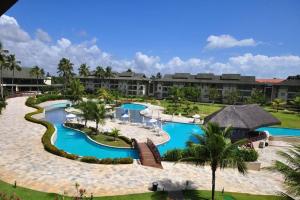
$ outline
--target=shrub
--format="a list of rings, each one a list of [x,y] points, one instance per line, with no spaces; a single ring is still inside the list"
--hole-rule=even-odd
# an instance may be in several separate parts
[[[84,158],[83,156],[80,160],[80,161],[90,163],[99,163],[99,159],[95,158],[97,157],[86,156]]]
[[[127,144],[131,145],[132,143],[132,139],[129,138],[125,136],[118,136],[118,138],[126,142]]]
[[[98,162],[101,164],[112,164],[113,160],[114,159],[108,158],[104,158],[106,159],[102,159]]]
[[[237,152],[238,156],[239,156],[246,162],[252,162],[257,161],[258,157],[258,154],[256,150],[254,149],[241,149]]]
[[[76,129],[80,129],[84,128],[84,125],[83,124],[73,123],[65,123],[64,125],[68,127]]]
[[[169,150],[164,154],[162,159],[165,161],[176,161],[180,160],[183,156],[184,151],[180,149],[172,149],[174,150]]]

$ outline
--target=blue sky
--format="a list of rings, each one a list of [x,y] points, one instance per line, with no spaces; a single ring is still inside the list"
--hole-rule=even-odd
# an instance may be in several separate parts
[[[238,73],[268,77],[284,77],[288,75],[300,74],[300,1],[282,0],[266,1],[262,0],[252,1],[199,1],[195,0],[183,1],[167,0],[163,1],[111,0],[91,0],[87,1],[55,0],[21,0],[5,14],[6,19],[2,19],[2,30],[0,22],[0,31],[7,33],[0,34],[0,39],[9,50],[17,55],[24,65],[32,65],[37,64],[54,73],[59,57],[69,57],[74,63],[76,67],[81,63],[86,62],[93,68],[98,65],[110,65],[118,71],[125,70],[129,68],[149,74],[160,71],[164,73],[181,72],[187,72],[196,73],[200,72],[229,73]],[[25,52],[21,51],[25,46],[37,52]],[[6,22],[15,19],[17,24]],[[13,35],[24,39],[12,38]],[[24,34],[13,34],[22,31]]]

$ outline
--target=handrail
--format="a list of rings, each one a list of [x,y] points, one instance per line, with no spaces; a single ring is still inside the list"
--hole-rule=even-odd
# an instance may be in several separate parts
[[[151,139],[147,138],[147,143],[146,143],[149,148],[151,151],[157,163],[161,163],[161,159],[162,160],[159,152],[156,146]]]

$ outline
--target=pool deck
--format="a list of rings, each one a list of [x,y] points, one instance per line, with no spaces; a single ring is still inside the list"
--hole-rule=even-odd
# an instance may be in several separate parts
[[[126,165],[102,165],[90,164],[59,157],[45,151],[41,142],[41,138],[45,130],[43,126],[29,122],[24,119],[24,114],[36,110],[25,106],[26,97],[18,97],[7,100],[8,104],[0,117],[0,150],[1,154],[0,159],[0,179],[6,182],[12,183],[16,180],[18,185],[40,191],[62,193],[66,191],[68,195],[74,194],[76,190],[74,186],[76,182],[80,184],[80,188],[85,188],[88,194],[93,193],[94,196],[101,195],[111,195],[135,193],[147,192],[152,182],[157,181],[160,187],[166,190],[176,190],[185,188],[185,184],[187,180],[190,182],[189,188],[196,188],[209,190],[211,186],[211,172],[209,167],[203,168],[181,163],[176,164],[162,161],[163,169],[159,169],[143,166],[137,163]],[[221,171],[217,170],[217,175],[216,189],[221,191],[224,186],[226,191],[260,194],[274,194],[279,191],[283,191],[283,177],[278,173],[265,170],[257,171],[249,171],[247,175],[243,176],[233,169],[226,169]],[[275,159],[278,159],[277,150],[286,150],[288,147],[277,147],[271,146],[261,151],[261,158],[266,166],[270,166]]]

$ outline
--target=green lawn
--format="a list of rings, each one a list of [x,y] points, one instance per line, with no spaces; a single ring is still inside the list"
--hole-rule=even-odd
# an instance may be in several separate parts
[[[221,192],[216,192],[216,200],[259,200],[274,200],[279,199],[278,196],[266,195],[255,195],[243,193],[235,193],[225,192],[224,199],[222,196]],[[190,190],[188,191],[184,191],[184,195],[185,199],[198,200],[209,200],[211,196],[211,191],[199,190]]]
[[[101,134],[93,135],[91,137],[92,139],[102,144],[113,146],[120,147],[130,147],[130,145],[123,140],[119,138],[116,138],[114,141],[114,138],[110,136],[100,133]]]
[[[9,196],[14,194],[22,200],[55,200],[57,196],[59,200],[63,199],[60,195],[51,193],[45,193],[32,190],[21,187],[14,188],[13,186],[4,182],[0,180],[0,195],[3,191],[4,192]],[[151,192],[147,193],[138,194],[126,195],[115,196],[105,197],[96,197],[92,199],[97,200],[141,200],[139,199],[148,200],[162,200],[167,199],[167,193],[165,192],[160,192],[152,193],[154,192]],[[66,200],[70,200],[73,198],[63,198]],[[1,195],[0,198],[1,200]]]
[[[273,115],[281,121],[283,123],[279,126],[283,127],[290,128],[296,128],[300,129],[300,116],[296,114],[288,114],[281,112],[283,111],[280,111],[276,112],[271,112],[272,116]]]

